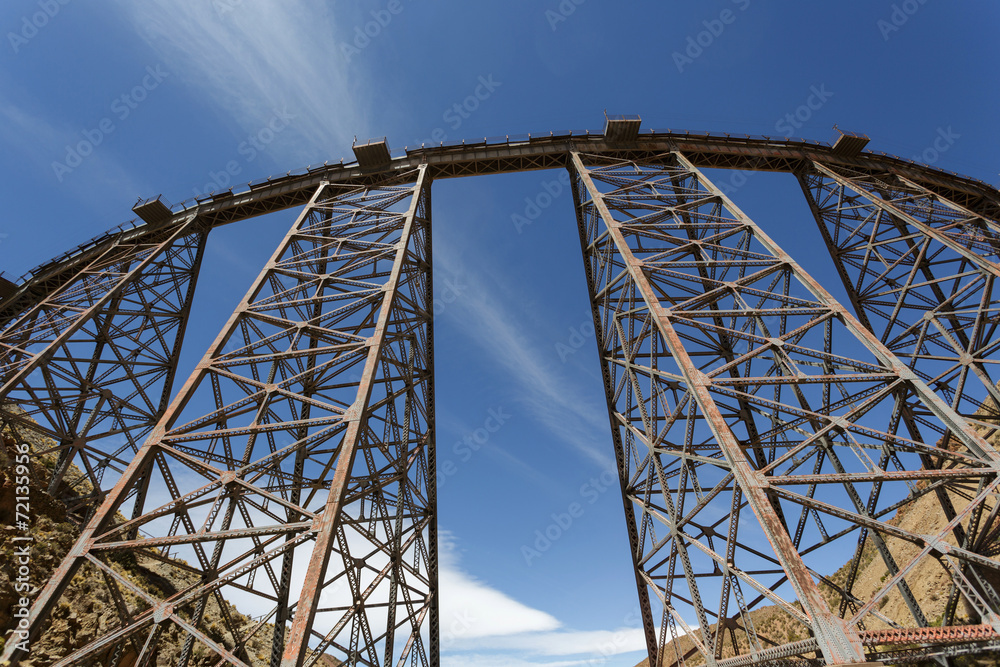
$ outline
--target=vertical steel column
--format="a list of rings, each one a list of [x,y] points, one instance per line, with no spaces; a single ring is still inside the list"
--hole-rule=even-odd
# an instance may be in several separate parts
[[[609,397],[608,403],[610,423],[617,470],[621,484],[623,506],[639,600],[639,607],[650,665],[660,665],[661,653],[656,634],[656,620],[652,615],[648,585],[641,566],[640,529],[636,522],[633,504],[627,492],[628,481],[630,477],[630,463],[623,441],[614,405]],[[593,256],[592,237],[596,230],[590,224],[584,202],[590,199],[582,180],[576,177],[575,165],[571,164],[568,168],[571,182],[588,290],[591,297],[592,316],[598,340],[598,349],[606,395],[610,397],[615,394],[616,388],[612,375],[613,369],[611,363],[605,363],[615,351],[607,348],[610,341],[607,335],[603,316],[606,308],[601,299],[593,297],[601,291],[598,284],[602,277]]]
[[[623,495],[638,516],[632,548],[638,578],[663,608],[659,642],[649,660],[682,662],[685,652],[700,652],[708,664],[729,664],[726,655],[759,662],[817,651],[831,665],[864,661],[860,631],[869,626],[899,625],[882,615],[875,604],[891,595],[903,596],[919,628],[923,614],[905,578],[920,561],[949,557],[1000,570],[962,547],[944,546],[952,527],[932,537],[909,532],[889,523],[890,513],[929,492],[909,481],[939,479],[940,471],[923,469],[921,457],[932,451],[946,459],[955,478],[981,480],[980,492],[952,523],[966,520],[977,508],[995,501],[1000,457],[979,433],[921,382],[680,154],[656,157],[655,166],[574,153],[573,164],[585,259],[598,328],[609,407],[615,427]],[[855,552],[858,525],[872,532],[894,577],[862,598],[831,576]],[[895,433],[904,396],[923,406],[925,415],[956,434],[957,445],[948,452]],[[885,543],[887,539],[926,547],[897,567]],[[838,618],[830,606],[847,599],[856,611],[851,618]],[[973,592],[972,601],[987,617],[996,610]],[[783,617],[780,634],[760,620]],[[753,611],[770,607],[754,627]],[[709,595],[719,595],[718,607],[705,603]],[[957,581],[963,577],[956,567],[948,570]],[[878,466],[867,452],[881,453]],[[653,614],[645,612],[647,634]],[[882,490],[871,498],[872,483]],[[664,654],[668,641],[675,655]]]
[[[37,599],[29,620],[34,637],[78,571],[102,576],[117,607],[117,616],[97,638],[54,664],[69,666],[132,647],[136,665],[146,665],[163,651],[180,649],[177,665],[186,665],[194,656],[233,665],[250,665],[249,652],[265,652],[296,665],[316,664],[326,652],[346,662],[436,664],[435,648],[425,646],[426,618],[436,617],[437,593],[433,493],[430,344],[429,179],[424,166],[368,187],[322,184],[143,447]],[[173,590],[152,591],[136,587],[129,579],[128,563],[157,568]],[[141,485],[149,507],[127,507],[128,498]],[[266,625],[290,617],[287,637]],[[20,657],[10,643],[3,659]]]
[[[116,480],[167,407],[208,230],[196,219],[190,216],[154,231],[139,229],[123,234],[79,268],[75,277],[15,318],[0,334],[0,412],[8,428],[53,442],[52,447],[35,446],[34,456],[42,458],[53,471],[48,487],[51,494],[61,496],[70,508],[86,514]],[[82,476],[65,477],[73,464],[81,468]]]
[[[357,395],[344,417],[346,425],[324,508],[314,522],[315,540],[280,667],[301,667],[309,654],[308,640],[314,635],[321,639],[319,651],[336,644],[338,635],[350,624],[346,661],[391,665],[396,658],[393,648],[399,592],[405,600],[404,623],[409,622],[409,639],[398,658],[401,665],[414,646],[424,662],[424,646],[419,630],[426,613],[437,605],[436,572],[430,573],[426,545],[416,545],[412,575],[418,585],[423,584],[424,598],[415,605],[404,575],[404,553],[413,549],[413,539],[426,530],[434,508],[426,505],[420,515],[408,517],[409,526],[403,527],[404,512],[413,501],[413,491],[425,496],[434,483],[434,472],[426,467],[426,454],[420,449],[429,448],[429,428],[413,429],[421,419],[417,409],[427,405],[426,396],[416,396],[415,385],[430,376],[426,362],[413,365],[420,346],[428,343],[430,312],[424,309],[430,289],[426,231],[429,225],[429,180],[422,164],[396,241],[395,258],[383,288],[385,295],[370,335]],[[357,563],[350,555],[345,527],[353,521],[344,507],[350,504],[349,483],[356,485],[354,503],[362,502],[356,521],[371,521],[368,534],[358,525],[350,526],[378,546],[387,560],[380,570],[367,564],[378,576],[362,591],[360,571],[350,576]],[[314,628],[332,554],[338,545],[343,559],[336,570],[346,574],[353,604],[328,633],[318,633]],[[377,585],[387,578],[389,585],[388,617],[383,637],[374,637],[365,605]],[[374,506],[368,518],[362,504],[366,486],[396,483],[395,502],[389,504],[387,488],[370,500]],[[393,467],[384,469],[371,458],[374,448],[396,446],[395,456],[382,451]],[[401,423],[396,413],[391,420],[381,413],[387,405],[391,414],[399,397],[406,400]],[[415,464],[408,449],[412,443],[424,467],[415,469],[417,480],[410,480],[408,469]],[[380,377],[387,386],[387,395],[372,402],[372,392]],[[401,376],[403,385],[394,390],[402,396],[393,396],[391,388],[392,375]],[[380,663],[376,643],[384,638],[385,661]],[[356,466],[355,458],[363,448],[366,466]],[[378,421],[388,430],[384,438],[377,435]],[[415,301],[407,305],[406,282]],[[428,575],[421,583],[420,565]],[[395,504],[395,518],[387,509]],[[405,355],[393,355],[395,346]],[[404,533],[411,532],[403,547]],[[419,489],[409,487],[415,481]]]

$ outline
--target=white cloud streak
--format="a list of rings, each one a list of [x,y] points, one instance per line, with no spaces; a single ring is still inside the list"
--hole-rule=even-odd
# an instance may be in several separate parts
[[[575,386],[561,376],[550,357],[538,345],[536,340],[524,334],[530,327],[473,273],[466,271],[456,254],[446,247],[444,251],[436,250],[436,259],[470,285],[466,293],[444,312],[444,316],[452,320],[501,366],[506,369],[524,391],[525,402],[529,405],[535,419],[557,438],[602,468],[610,469],[615,466],[605,451],[609,450],[609,427],[605,409],[582,396]]]
[[[638,651],[644,649],[644,638],[635,611],[623,619],[624,626],[613,630],[580,631],[568,628],[553,615],[517,600],[469,571],[461,561],[461,552],[456,540],[447,530],[440,530],[439,538],[440,635],[445,664],[462,664],[486,667],[503,664],[527,667],[566,667],[600,658]],[[258,597],[243,589],[227,586],[223,590],[224,597],[244,613],[255,618],[271,608]],[[303,586],[312,543],[307,543],[296,549],[291,585],[293,600]],[[342,580],[324,590],[321,606],[343,608],[350,606],[352,599],[349,589]],[[149,509],[169,501],[170,495],[161,484],[153,484],[147,503]],[[198,475],[181,470],[176,480],[183,490],[199,486],[206,481]],[[341,612],[317,614],[314,629],[327,632],[340,617]],[[352,553],[365,553],[371,550],[366,541],[349,531],[348,540]],[[198,560],[190,546],[174,547],[171,555],[194,563]],[[145,526],[154,535],[165,535],[171,520],[166,517]],[[195,527],[200,527],[207,517],[208,505],[189,510]],[[384,617],[377,613],[369,617],[375,635],[384,631]],[[374,608],[387,601],[387,590],[378,590],[368,601]],[[222,561],[237,556],[247,545],[229,544]],[[265,515],[251,509],[250,514],[255,526],[268,525]],[[383,556],[375,555],[367,564],[378,569],[384,565]],[[254,587],[268,593],[267,577],[259,577]],[[584,656],[584,660],[554,661],[550,658]],[[238,517],[231,528],[243,527]]]
[[[644,650],[645,642],[642,627],[624,627],[612,630],[578,631],[566,628],[555,617],[517,601],[466,572],[461,566],[459,549],[455,540],[446,530],[440,534],[441,639],[444,665],[458,664],[488,667],[499,665],[562,667],[587,662],[578,660],[551,662],[548,658],[567,656],[605,657]],[[637,612],[623,620],[627,623],[640,620]],[[532,658],[546,660],[540,663]]]
[[[585,664],[584,660],[558,661],[554,662],[547,661],[543,662],[513,658],[508,654],[500,655],[488,655],[464,653],[459,655],[443,655],[441,659],[441,667],[570,667]]]
[[[278,2],[181,2],[120,0],[119,4],[133,26],[163,60],[169,70],[209,99],[223,117],[228,117],[244,131],[252,134],[264,128],[277,112],[286,111],[295,116],[286,141],[275,142],[276,160],[292,162],[293,167],[331,158],[353,134],[362,135],[368,131],[356,92],[349,87],[346,67],[341,58],[331,58],[329,45],[335,32],[332,13],[324,7],[298,0]]]
[[[548,613],[532,608],[517,601],[480,580],[460,567],[460,559],[454,538],[445,531],[441,531],[439,542],[439,575],[441,595],[441,624],[442,644],[445,648],[471,640],[492,637],[504,637],[521,633],[555,630],[561,623]]]
[[[512,652],[523,652],[528,655],[547,656],[611,656],[645,649],[645,640],[642,628],[622,628],[615,630],[539,632],[508,637],[497,637],[481,638],[463,643],[474,650],[497,649]]]

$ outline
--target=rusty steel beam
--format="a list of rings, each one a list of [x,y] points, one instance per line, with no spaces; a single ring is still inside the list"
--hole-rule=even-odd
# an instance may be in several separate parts
[[[999,273],[1000,226],[993,210],[951,199],[901,174],[889,171],[873,172],[817,162],[807,165],[797,176],[859,318],[954,410],[962,414],[982,435],[994,441],[1000,431],[996,362],[1000,308],[995,286]],[[965,551],[990,553],[997,526],[996,512],[980,506],[966,524],[955,525],[954,539]],[[902,420],[913,437],[935,440],[947,448],[957,435],[950,429],[940,429],[920,418],[921,406],[910,404]],[[960,565],[961,576],[971,576],[979,593],[995,601],[998,593],[967,561]],[[955,580],[943,617],[945,625],[954,623],[959,610],[960,582]],[[951,494],[942,486],[935,490],[944,517],[951,519],[957,514]],[[925,457],[925,468],[941,467],[945,462],[935,457]]]
[[[689,191],[676,196],[677,186],[661,193],[657,191],[656,175],[673,181],[685,178],[676,170],[662,169],[660,174],[642,174],[643,167],[633,163],[613,164],[606,170],[587,168],[580,155],[574,154],[574,177],[582,181],[588,198],[581,204],[593,210],[582,215],[594,219],[592,244],[605,236],[603,251],[607,262],[622,265],[629,283],[623,287],[634,295],[627,309],[629,319],[635,317],[636,309],[644,306],[643,334],[652,336],[654,326],[661,340],[647,343],[658,347],[658,358],[673,358],[680,372],[678,382],[687,395],[685,399],[702,414],[718,450],[727,461],[735,479],[772,547],[816,633],[823,656],[830,664],[851,664],[863,661],[860,640],[838,621],[823,599],[765,491],[767,484],[758,478],[741,445],[708,389],[711,381],[692,360],[673,323],[669,309],[660,300],[665,297],[672,306],[675,299],[665,290],[657,290],[643,260],[638,258],[634,249],[644,254],[650,250],[642,247],[643,236],[656,245],[655,235],[670,233],[650,210],[659,203],[663,208],[662,220],[673,222],[677,212],[665,210],[675,201],[674,208],[696,203]],[[654,393],[643,400],[634,369],[630,369],[630,380],[640,406],[646,401],[659,401],[666,397]],[[684,562],[685,577],[693,601],[701,598],[690,565]],[[644,436],[648,439],[657,438],[656,420],[643,413]],[[664,490],[662,461],[654,454],[647,463],[660,479],[660,489]],[[594,183],[593,175],[608,177],[604,182],[617,187],[609,192],[601,192]],[[701,245],[696,237],[693,242],[682,225],[677,226],[690,246]],[[632,197],[645,202],[635,202],[644,210],[640,213],[630,210]],[[611,213],[608,200],[622,214],[618,220]],[[700,622],[703,639],[708,642],[709,628]],[[607,393],[612,412],[616,391]],[[634,353],[624,346],[620,353],[626,358]],[[715,664],[715,655],[704,655],[709,665]],[[630,167],[640,174],[638,178],[629,178]],[[641,215],[651,216],[647,230]],[[610,309],[605,316],[617,320],[616,313]],[[678,545],[678,552],[686,552],[687,546]],[[705,618],[704,610],[695,609],[701,618]],[[710,193],[695,193],[708,200]],[[624,478],[625,492],[631,480]],[[614,327],[622,328],[621,322],[613,322]],[[651,514],[646,508],[643,520]],[[611,334],[602,330],[601,337]]]
[[[964,207],[944,199],[908,179],[889,174],[858,173],[815,163],[812,168],[799,174],[799,180],[859,318],[953,408],[975,423],[989,436],[1000,428],[996,406],[1000,401],[995,364],[1000,345],[997,323],[1000,316],[1000,301],[994,286],[1000,273],[997,250],[1000,245],[1000,225]]]
[[[683,154],[673,153],[647,163],[595,155],[574,155],[574,181],[586,265],[617,452],[624,501],[632,507],[630,531],[640,597],[657,601],[658,609],[642,610],[648,638],[651,618],[662,618],[659,638],[649,651],[651,664],[680,663],[675,625],[700,627],[687,635],[708,664],[746,664],[819,652],[828,664],[862,662],[866,655],[861,633],[885,620],[873,605],[891,593],[904,597],[917,631],[926,626],[925,602],[906,580],[925,561],[950,558],[973,570],[988,566],[978,555],[955,544],[954,528],[983,508],[995,505],[1000,456],[973,425],[947,405],[727,198]],[[871,599],[858,598],[853,585],[831,592],[848,606],[834,612],[819,589],[842,561],[818,556],[855,546],[855,531],[837,532],[845,519],[863,527],[893,578]],[[941,484],[980,484],[981,492],[934,537],[914,534],[884,521],[884,513],[916,502],[923,494],[909,487],[910,480],[936,480]],[[926,470],[923,465],[934,445],[897,432],[904,411],[919,404],[923,420],[953,434],[951,470]],[[803,643],[759,635],[748,612],[774,602],[813,639]],[[985,619],[996,612],[981,578],[961,588]],[[916,558],[898,565],[886,542],[903,538],[923,547]],[[703,591],[714,578],[723,591],[718,606],[707,604]],[[720,660],[725,642],[741,659]],[[946,568],[957,583],[968,578],[954,565]],[[851,349],[832,342],[853,339]]]
[[[764,137],[702,133],[696,134],[666,131],[642,133],[632,142],[612,141],[598,133],[559,135],[549,134],[510,136],[504,142],[468,141],[460,145],[408,147],[405,155],[392,159],[382,171],[369,172],[354,164],[324,165],[298,175],[289,175],[251,186],[249,191],[213,196],[211,200],[192,204],[203,215],[221,225],[302,203],[319,181],[363,183],[375,183],[387,173],[409,170],[426,163],[434,179],[567,167],[572,152],[599,153],[647,161],[674,150],[682,150],[698,167],[794,172],[806,161],[817,160],[881,171],[890,169],[913,178],[930,187],[991,211],[1000,211],[1000,200],[993,189],[983,183],[890,156],[866,152],[852,159],[836,155],[829,144]]]
[[[640,546],[640,528],[636,521],[635,510],[623,481],[621,493],[637,591],[647,653],[651,665],[659,664],[657,657],[662,654],[656,633],[656,620],[652,615],[648,586],[641,566],[642,550]],[[592,232],[584,205],[587,195],[580,180],[575,178],[572,165],[569,169],[582,254],[584,259],[585,277],[591,299],[591,307],[595,333],[602,331],[604,304],[592,295],[601,294],[601,274],[593,268]],[[617,472],[620,480],[629,480],[631,465],[619,425],[617,414],[609,400],[609,417]],[[606,337],[599,334],[598,347],[602,377],[606,394],[610,397],[615,387],[612,365],[604,363],[605,354],[611,354]],[[669,617],[667,622],[676,623],[675,619]]]
[[[136,665],[152,658],[167,626],[176,627],[184,641],[178,664],[207,653],[223,664],[249,665],[246,643],[265,626],[257,622],[250,631],[235,614],[282,620],[270,637],[273,664],[313,665],[327,654],[345,662],[437,664],[437,642],[425,636],[437,617],[437,586],[433,463],[429,204],[430,180],[426,167],[374,187],[322,184],[142,448],[36,600],[29,619],[31,636],[37,638],[73,576],[83,567],[103,575],[119,604],[105,631],[55,664],[80,664],[128,645],[140,647]],[[170,573],[198,580],[162,597],[137,588],[115,568],[129,552],[138,560],[153,558]],[[204,619],[211,604],[236,645],[228,647],[210,637]],[[309,563],[302,588],[293,588],[291,573],[294,561]],[[1,659],[20,660],[11,642]],[[158,533],[154,539],[136,539],[137,532]],[[131,598],[116,593],[118,588],[131,590]]]
[[[305,579],[306,583],[300,594],[295,615],[281,660],[281,667],[302,667],[308,653],[308,640],[313,630],[317,610],[333,547],[344,530],[342,517],[349,480],[356,479],[355,458],[375,413],[371,401],[373,388],[380,365],[387,366],[386,340],[390,322],[390,317],[399,315],[400,301],[397,297],[402,276],[409,261],[423,261],[416,253],[423,249],[420,243],[414,243],[413,229],[426,221],[426,214],[417,214],[429,185],[426,167],[421,166],[396,244],[396,253],[390,273],[383,287],[385,293],[374,328],[368,335],[368,348],[356,397],[344,418],[346,426],[324,508],[313,528],[316,536]],[[405,431],[399,442],[402,446],[398,462],[400,466],[408,465],[409,423],[412,415],[408,414],[403,418]],[[371,664],[378,664],[378,657],[369,644],[369,656]],[[402,532],[402,525],[393,530],[397,544]],[[405,509],[401,493],[397,505],[399,513]],[[362,651],[360,647],[352,646],[349,658]],[[391,646],[386,664],[393,664]],[[391,604],[390,618],[394,618],[395,604]],[[401,558],[402,554],[392,552],[390,557]],[[414,369],[409,365],[407,382]],[[395,623],[389,622],[388,628],[394,631]],[[406,335],[411,332],[397,331],[396,335]],[[413,405],[406,403],[407,414]],[[394,360],[399,363],[413,360]]]

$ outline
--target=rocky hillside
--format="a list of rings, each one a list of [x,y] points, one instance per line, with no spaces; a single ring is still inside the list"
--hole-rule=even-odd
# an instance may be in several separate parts
[[[21,661],[22,667],[45,667],[90,642],[114,622],[114,604],[100,573],[85,565],[74,577],[67,591],[51,615],[48,626],[42,636],[33,643],[30,658]],[[35,596],[69,550],[78,534],[78,528],[68,519],[66,506],[46,492],[55,462],[55,456],[39,458],[31,464],[30,504],[31,524],[28,533],[32,538],[30,583],[34,589],[28,595]],[[15,526],[15,487],[13,474],[17,440],[5,429],[0,435],[0,563],[14,563],[14,539],[25,534]],[[193,575],[185,575],[155,559],[123,556],[113,565],[114,569],[143,590],[158,598],[164,598],[194,583]],[[223,619],[222,611],[213,599],[207,606],[203,628],[207,635],[253,667],[264,667],[269,664],[273,625],[262,625],[241,647],[237,646]],[[11,567],[0,567],[0,628],[5,638],[15,624],[12,614],[18,595],[15,590]],[[150,665],[163,666],[176,665],[185,638],[176,626],[170,624],[160,639],[158,652]],[[206,649],[196,644],[189,664],[193,667],[208,667],[219,663]],[[227,603],[227,611],[241,635],[257,624]],[[108,652],[90,661],[78,663],[82,667],[111,665],[113,656]],[[118,664],[122,667],[133,667],[136,656],[134,649],[128,648]],[[336,667],[341,663],[325,655],[319,664],[325,667]],[[129,605],[135,604],[136,596],[124,591]],[[33,441],[36,448],[50,446],[45,441]],[[80,470],[71,470],[68,476],[80,476]]]

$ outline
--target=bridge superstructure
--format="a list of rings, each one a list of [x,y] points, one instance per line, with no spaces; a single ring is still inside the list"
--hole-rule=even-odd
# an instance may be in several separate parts
[[[75,545],[33,602],[24,634],[9,636],[2,659],[22,661],[18,637],[38,638],[78,573],[102,582],[108,609],[101,631],[54,664],[156,665],[167,642],[179,643],[173,663],[292,666],[324,664],[327,657],[362,665],[439,664],[434,411],[431,187],[436,179],[542,169],[568,169],[596,333],[625,521],[650,664],[894,663],[1000,651],[997,378],[1000,193],[986,183],[865,149],[868,138],[844,133],[835,144],[752,136],[641,130],[638,117],[609,117],[603,134],[565,132],[416,147],[394,156],[383,139],[355,146],[356,162],[321,165],[172,207],[158,198],[136,204],[139,222],[110,231],[33,270],[18,283],[0,284],[0,411],[7,427],[33,443],[34,471],[82,525]],[[175,374],[207,237],[217,227],[295,206],[303,210],[189,378],[175,391]],[[795,174],[851,301],[841,304],[708,177],[706,167]],[[137,563],[153,564],[174,583],[172,592],[140,585],[128,570]],[[914,582],[942,578],[949,594],[935,601]],[[881,582],[862,576],[874,558],[885,566]],[[903,520],[915,512],[936,517],[928,526]]]

